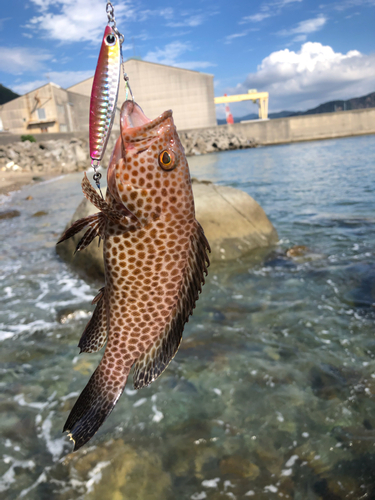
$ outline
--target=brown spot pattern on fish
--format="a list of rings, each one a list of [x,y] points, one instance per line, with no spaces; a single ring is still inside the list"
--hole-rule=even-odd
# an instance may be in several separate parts
[[[163,372],[178,350],[185,324],[194,308],[207,272],[209,246],[201,227],[195,219],[194,203],[188,166],[183,150],[174,126],[171,111],[166,112],[152,122],[147,121],[139,107],[127,100],[121,109],[121,122],[122,140],[117,142],[108,170],[108,186],[106,200],[102,200],[85,177],[83,183],[85,194],[101,211],[105,218],[103,250],[105,269],[105,288],[95,300],[97,304],[95,311],[83,334],[79,345],[85,352],[94,352],[104,345],[107,335],[108,341],[101,362],[74,406],[64,428],[69,431],[77,449],[91,438],[114,407],[124,388],[130,369],[134,364],[134,385],[137,389],[149,384]]]

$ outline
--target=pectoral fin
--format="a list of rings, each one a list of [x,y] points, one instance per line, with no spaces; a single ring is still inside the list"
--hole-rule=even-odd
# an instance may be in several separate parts
[[[124,217],[128,216],[128,210],[125,214],[111,208],[108,204],[97,192],[92,186],[87,177],[86,173],[85,173],[81,184],[83,193],[86,198],[97,208],[105,215],[110,219],[115,222],[123,221]]]
[[[58,244],[70,238],[79,232],[83,229],[88,226],[96,226],[99,220],[101,219],[102,215],[101,213],[98,213],[79,219],[72,224],[63,234],[59,241],[56,243]]]

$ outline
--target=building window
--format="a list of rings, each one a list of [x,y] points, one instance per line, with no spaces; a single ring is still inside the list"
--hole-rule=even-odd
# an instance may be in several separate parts
[[[59,104],[58,106],[57,104],[57,109],[58,113],[63,115],[65,113],[64,106]]]
[[[41,121],[42,120],[46,119],[46,115],[45,110],[44,108],[40,108],[36,111],[38,112],[38,117]]]

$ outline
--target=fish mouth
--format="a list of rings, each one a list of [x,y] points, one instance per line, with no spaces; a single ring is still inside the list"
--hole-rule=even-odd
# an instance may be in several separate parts
[[[126,100],[122,106],[120,116],[120,126],[122,139],[125,148],[130,145],[130,147],[135,143],[146,143],[154,139],[159,136],[160,130],[155,130],[173,114],[171,110],[166,111],[153,120],[147,118],[142,109],[138,104],[130,100]]]

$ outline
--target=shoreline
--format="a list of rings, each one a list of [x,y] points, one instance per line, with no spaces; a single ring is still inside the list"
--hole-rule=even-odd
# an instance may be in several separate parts
[[[32,185],[63,175],[68,172],[58,172],[50,173],[52,172],[42,173],[39,177],[36,173],[28,172],[0,172],[0,196],[9,196],[13,192],[19,191],[28,185]],[[0,200],[0,206],[2,203]]]

